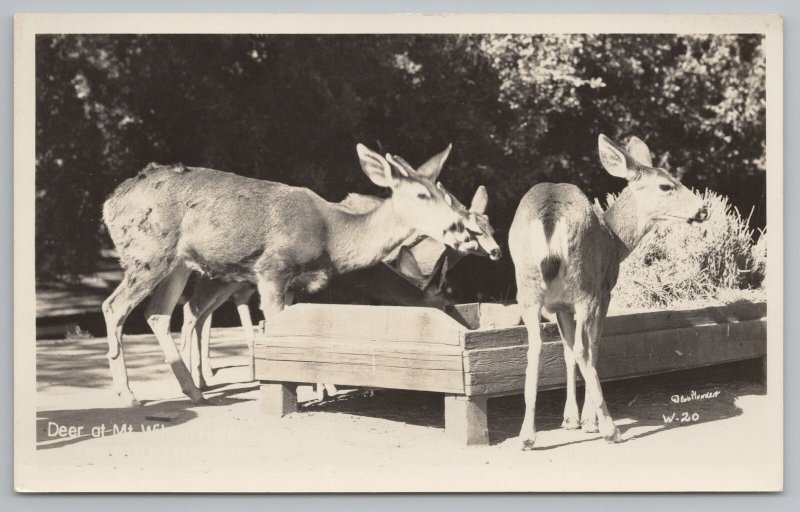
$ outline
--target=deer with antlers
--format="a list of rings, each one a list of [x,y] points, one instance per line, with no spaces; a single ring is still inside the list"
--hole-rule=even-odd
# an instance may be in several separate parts
[[[487,257],[495,261],[501,257],[502,251],[493,237],[493,230],[485,213],[488,203],[488,193],[483,185],[477,189],[468,209],[446,190],[441,184],[437,184],[461,213],[466,228],[475,238],[478,248],[466,252],[458,251],[431,237],[414,233],[397,249],[377,265],[334,276],[329,286],[319,292],[301,297],[301,301],[333,303],[364,303],[409,306],[423,306],[441,308],[453,303],[443,295],[442,290],[447,271],[453,268],[467,253]],[[255,289],[251,284],[201,278],[195,285],[194,293],[184,306],[184,321],[181,333],[181,353],[185,363],[189,366],[195,384],[202,389],[213,379],[214,374],[210,362],[210,326],[213,312],[227,300],[232,300],[236,306],[251,356],[249,379],[255,378],[252,358],[255,334],[248,304]],[[353,212],[366,213],[380,206],[385,199],[357,194],[350,194],[339,204]],[[332,396],[337,391],[333,385],[318,385],[318,398],[323,400],[325,388]],[[407,172],[413,172],[413,167],[396,155],[393,160],[406,168]]]
[[[461,250],[472,250],[478,245],[464,226],[462,215],[454,206],[451,197],[435,184],[452,146],[413,170],[358,144],[357,151],[362,169],[375,185],[391,189],[393,195],[369,213],[355,213],[321,198],[311,190],[204,168],[150,165],[137,176],[122,183],[104,204],[103,218],[117,250],[124,273],[123,280],[103,305],[109,344],[109,359],[114,389],[126,405],[139,404],[129,386],[122,345],[122,331],[126,318],[140,301],[152,296],[144,314],[183,392],[195,403],[205,402],[182,358],[169,331],[170,317],[192,271],[211,278],[256,283],[265,320],[280,312],[297,290],[317,291],[324,288],[333,275],[371,266],[382,260],[413,233],[425,234]]]

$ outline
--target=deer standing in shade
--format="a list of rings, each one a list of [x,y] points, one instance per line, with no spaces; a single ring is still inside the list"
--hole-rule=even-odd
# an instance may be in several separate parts
[[[564,412],[564,427],[570,429],[580,426],[586,431],[599,431],[607,439],[618,443],[620,436],[604,401],[596,366],[601,332],[608,309],[611,292],[616,283],[620,264],[655,225],[662,221],[702,222],[708,218],[708,211],[701,198],[688,189],[664,169],[654,167],[650,152],[644,142],[634,136],[623,149],[602,134],[598,140],[600,163],[613,176],[627,180],[628,184],[608,210],[603,213],[594,208],[578,187],[568,184],[541,183],[533,187],[522,199],[509,232],[509,249],[514,263],[518,290],[517,298],[528,333],[527,365],[524,390],[525,410],[520,436],[524,449],[532,449],[535,441],[535,409],[542,342],[540,312],[555,313],[563,340],[567,377],[567,397]],[[579,419],[575,388],[575,364],[584,378],[586,394],[582,414]]]

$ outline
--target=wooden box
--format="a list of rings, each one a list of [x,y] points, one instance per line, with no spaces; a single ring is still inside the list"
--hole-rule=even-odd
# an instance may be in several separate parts
[[[273,318],[255,344],[255,375],[262,383],[265,410],[282,415],[295,408],[294,387],[299,383],[331,383],[345,386],[415,390],[445,393],[445,430],[465,444],[487,444],[486,400],[491,397],[523,393],[528,331],[521,323],[517,304],[475,304],[456,305],[446,312],[429,308],[380,306],[295,304]],[[766,356],[766,303],[745,303],[718,308],[609,314],[600,345],[598,371],[602,380],[621,379]],[[539,389],[562,387],[565,383],[563,352],[556,324],[545,323]]]

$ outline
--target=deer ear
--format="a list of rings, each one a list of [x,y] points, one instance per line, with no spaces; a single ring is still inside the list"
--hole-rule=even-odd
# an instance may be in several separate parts
[[[443,253],[438,259],[430,276],[428,276],[427,281],[423,287],[424,291],[436,294],[442,290],[446,280],[446,274],[449,268],[447,253]]]
[[[598,144],[599,156],[601,163],[608,173],[616,177],[626,179],[630,179],[633,175],[628,164],[628,155],[605,135],[601,134],[598,139]]]
[[[488,205],[488,194],[486,189],[482,184],[476,191],[472,199],[469,211],[480,214],[484,214]]]
[[[447,159],[452,148],[452,144],[448,144],[448,146],[440,153],[432,157],[417,169],[417,173],[435,182],[439,175],[445,162]]]
[[[447,273],[450,270],[449,265],[449,259],[446,255],[443,259],[442,265],[440,269],[438,282],[437,285],[437,292],[441,292],[444,288],[446,283]]]
[[[395,262],[395,266],[398,271],[417,285],[424,282],[426,278],[423,274],[415,258],[408,247],[402,245]]]
[[[632,158],[639,163],[648,167],[653,167],[653,162],[651,153],[644,141],[634,136],[629,141],[626,147],[626,150]]]
[[[395,182],[390,165],[381,155],[369,149],[364,145],[359,143],[356,147],[362,169],[372,182],[377,185],[382,187],[391,188]]]

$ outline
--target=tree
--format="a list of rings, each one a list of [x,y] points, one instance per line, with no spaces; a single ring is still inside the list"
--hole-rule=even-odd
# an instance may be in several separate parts
[[[347,192],[380,193],[359,172],[354,147],[360,141],[383,152],[398,153],[417,165],[452,141],[454,149],[441,180],[466,203],[479,184],[487,185],[491,198],[489,212],[502,244],[520,197],[534,184],[544,180],[575,182],[591,197],[601,197],[622,187],[597,164],[596,139],[600,131],[621,140],[635,134],[645,139],[664,165],[677,171],[690,186],[715,188],[745,211],[757,204],[756,225],[764,225],[765,66],[761,37],[751,35],[472,35],[40,35],[37,40],[37,218],[36,251],[39,276],[65,277],[92,270],[104,237],[101,222],[102,201],[117,185],[152,161],[209,167],[311,188],[329,200],[340,200]],[[513,296],[513,277],[509,260],[499,266],[468,258],[452,276],[467,298]]]

